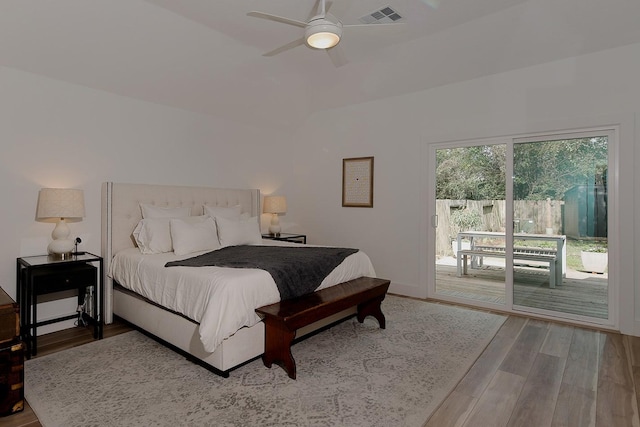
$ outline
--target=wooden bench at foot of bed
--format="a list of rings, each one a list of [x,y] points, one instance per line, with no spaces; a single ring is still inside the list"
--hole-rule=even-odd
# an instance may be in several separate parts
[[[381,303],[385,297],[391,281],[383,279],[366,277],[361,277],[312,293],[259,308],[255,311],[264,319],[265,327],[265,351],[263,357],[263,361],[266,367],[270,368],[273,363],[280,364],[292,379],[296,379],[296,365],[291,352],[291,345],[297,330],[303,327],[357,305],[357,319],[361,324],[368,315],[374,316],[378,321],[380,328],[385,329],[385,318],[381,310]]]

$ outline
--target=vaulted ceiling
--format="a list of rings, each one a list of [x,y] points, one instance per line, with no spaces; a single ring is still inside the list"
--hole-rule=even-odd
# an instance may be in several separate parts
[[[0,4],[0,65],[79,85],[160,104],[249,123],[279,127],[294,126],[316,111],[384,98],[595,51],[640,42],[640,0],[334,0],[330,10],[345,24],[357,24],[363,16],[389,5],[401,15],[402,27],[345,34],[339,46],[349,62],[336,68],[326,53],[303,45],[269,58],[261,55],[302,36],[303,29],[245,15],[254,10],[306,21],[317,4],[315,0],[5,0]]]

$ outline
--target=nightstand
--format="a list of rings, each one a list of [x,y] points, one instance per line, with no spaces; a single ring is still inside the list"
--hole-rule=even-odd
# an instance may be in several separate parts
[[[27,346],[26,358],[37,355],[37,327],[75,318],[94,324],[94,339],[101,339],[103,334],[103,324],[102,319],[103,259],[99,256],[86,252],[72,255],[69,259],[59,260],[46,255],[17,258],[17,282],[18,302],[20,309],[20,315],[21,335]],[[70,290],[78,290],[78,312],[39,322],[37,316],[38,295],[51,294]],[[82,315],[78,314],[82,305]]]
[[[262,238],[267,239],[282,241],[293,242],[295,243],[306,244],[306,235],[302,234],[280,233],[279,235],[267,234],[262,234]]]

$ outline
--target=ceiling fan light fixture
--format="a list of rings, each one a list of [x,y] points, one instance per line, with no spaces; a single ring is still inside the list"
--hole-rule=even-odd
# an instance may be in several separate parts
[[[311,35],[307,38],[308,45],[314,48],[319,49],[325,49],[333,47],[339,43],[340,39],[337,35],[331,32],[319,32]]]
[[[305,37],[307,44],[311,47],[318,49],[326,49],[334,47],[339,43],[342,33],[342,25],[334,23],[325,19],[318,19],[320,20],[313,21],[308,25],[305,31]]]

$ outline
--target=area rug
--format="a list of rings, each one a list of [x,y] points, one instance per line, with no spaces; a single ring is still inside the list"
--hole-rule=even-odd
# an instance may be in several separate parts
[[[474,310],[430,303],[388,295],[383,304],[387,328],[380,330],[376,320],[370,317],[362,324],[350,319],[294,345],[291,349],[297,365],[297,380],[291,380],[281,367],[266,368],[259,359],[232,371],[229,378],[222,378],[195,364],[138,332],[134,331],[28,361],[25,367],[25,396],[44,427],[103,426],[366,426],[421,426],[468,370],[504,322],[506,317]]]

